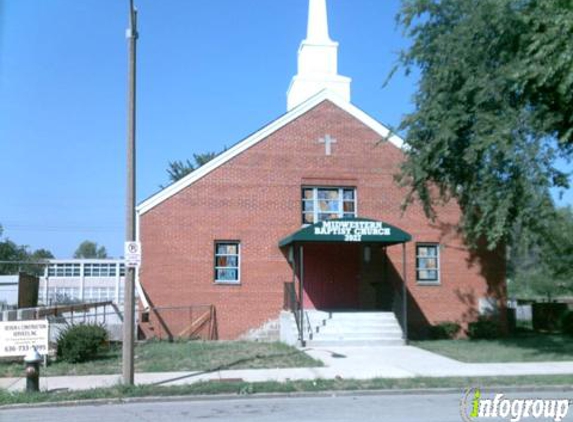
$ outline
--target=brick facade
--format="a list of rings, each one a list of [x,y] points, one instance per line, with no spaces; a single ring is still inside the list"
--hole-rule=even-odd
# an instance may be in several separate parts
[[[406,191],[397,185],[394,178],[404,157],[397,147],[380,139],[380,135],[330,101],[325,101],[178,193],[144,213],[140,218],[140,236],[143,246],[143,264],[140,275],[142,286],[154,306],[183,306],[211,304],[216,306],[219,338],[232,339],[277,317],[283,306],[283,284],[292,280],[292,271],[284,251],[278,248],[278,241],[301,228],[301,186],[345,186],[357,188],[357,216],[384,221],[412,234],[413,241],[407,244],[407,268],[411,326],[415,329],[440,321],[458,321],[463,323],[476,318],[479,299],[489,296],[503,298],[505,286],[505,261],[502,253],[470,252],[453,228],[461,215],[457,206],[451,204],[439,209],[437,221],[430,222],[415,203],[403,214],[401,208]],[[369,304],[365,308],[377,306],[367,288],[358,289],[347,279],[354,273],[355,283],[360,283],[360,274],[364,275],[360,249],[346,254],[332,249],[326,253],[309,251],[309,295],[317,295],[322,291],[351,291],[357,304]],[[219,240],[241,241],[241,285],[219,285],[214,283],[214,243]],[[417,242],[435,242],[440,244],[441,285],[437,286],[417,286],[415,278],[415,246]],[[401,280],[402,246],[387,248],[387,262],[384,278]],[[331,271],[332,277],[320,277],[320,271],[338,265],[348,255],[347,271]],[[325,145],[318,142],[327,134],[336,139],[331,156],[325,155]],[[342,273],[346,287],[337,290],[320,287],[320,283],[335,283]],[[374,264],[382,252],[374,248]],[[344,302],[333,297],[334,304],[344,307]],[[327,302],[315,299],[322,307]],[[324,248],[335,248],[344,246],[329,245]]]

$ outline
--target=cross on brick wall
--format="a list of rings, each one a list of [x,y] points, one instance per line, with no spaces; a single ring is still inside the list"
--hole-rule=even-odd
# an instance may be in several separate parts
[[[337,140],[333,138],[329,135],[326,135],[325,137],[319,140],[319,143],[324,144],[325,144],[325,154],[328,156],[332,155],[332,144],[338,143],[337,142]]]

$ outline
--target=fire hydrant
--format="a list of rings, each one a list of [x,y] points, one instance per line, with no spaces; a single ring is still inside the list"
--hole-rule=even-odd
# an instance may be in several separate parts
[[[43,360],[41,355],[37,351],[35,347],[24,357],[25,366],[26,382],[26,392],[37,392],[41,389],[39,387],[40,373],[40,364]]]

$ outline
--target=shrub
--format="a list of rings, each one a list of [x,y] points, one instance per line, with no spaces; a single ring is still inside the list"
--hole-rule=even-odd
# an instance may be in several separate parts
[[[568,311],[563,317],[561,323],[561,328],[563,333],[568,335],[573,336],[573,311]]]
[[[468,337],[473,340],[482,339],[495,339],[501,337],[501,329],[500,324],[496,321],[485,317],[481,317],[476,321],[468,324]]]
[[[95,358],[101,353],[109,349],[108,335],[107,331],[103,326],[96,324],[79,324],[77,325],[71,325],[64,329],[60,334],[57,341],[57,353],[58,357],[67,362],[74,363],[86,362]]]
[[[517,315],[517,310],[518,309],[510,307],[506,308],[506,318],[507,328],[509,333],[513,334],[518,332]]]
[[[554,302],[550,303],[534,303],[532,306],[532,322],[534,330],[539,331],[537,330],[555,331],[559,330],[561,322],[568,311],[568,305],[564,303],[559,303]]]
[[[429,330],[429,335],[431,339],[436,340],[440,340],[451,339],[455,338],[460,331],[461,327],[458,323],[452,322],[442,322],[437,324],[430,327]]]

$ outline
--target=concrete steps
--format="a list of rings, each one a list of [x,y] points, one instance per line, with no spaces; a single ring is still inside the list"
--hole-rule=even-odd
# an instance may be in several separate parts
[[[355,340],[351,341],[349,340],[343,341],[321,340],[317,340],[307,341],[306,346],[309,347],[341,347],[339,346],[348,347],[364,347],[383,346],[392,347],[397,346],[401,346],[405,344],[403,340],[388,339],[384,339],[376,340],[368,339],[370,340]]]
[[[312,339],[307,339],[307,346],[316,347],[349,346],[398,346],[404,344],[402,330],[394,314],[390,312],[327,312],[310,310],[307,315],[313,332]]]
[[[329,326],[322,328],[318,331],[314,330],[313,334],[318,334],[322,338],[332,337],[333,336],[350,338],[370,336],[375,336],[381,333],[388,334],[392,336],[397,336],[401,338],[403,333],[400,327],[384,327],[370,328],[362,327],[352,328],[346,327],[342,328],[336,327]]]

